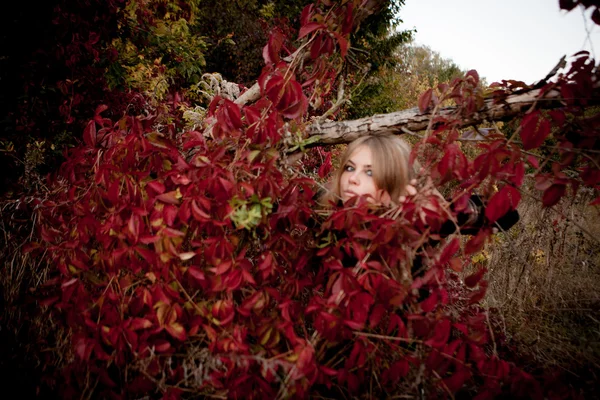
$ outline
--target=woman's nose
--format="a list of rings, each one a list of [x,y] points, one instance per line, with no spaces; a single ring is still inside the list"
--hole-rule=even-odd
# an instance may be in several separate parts
[[[357,185],[359,184],[359,180],[358,175],[356,171],[354,171],[349,177],[349,183]]]

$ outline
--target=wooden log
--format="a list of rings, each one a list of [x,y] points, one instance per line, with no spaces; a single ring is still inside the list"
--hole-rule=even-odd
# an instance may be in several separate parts
[[[404,134],[406,130],[415,132],[427,129],[432,118],[443,117],[454,117],[460,110],[456,107],[445,107],[437,109],[434,116],[431,112],[421,113],[418,108],[414,108],[387,114],[378,114],[368,117],[355,120],[314,123],[308,127],[309,138],[305,147],[310,147],[348,143],[362,136],[373,135],[398,134]],[[540,89],[533,89],[509,95],[501,99],[486,98],[481,109],[465,118],[459,119],[457,127],[465,127],[487,122],[509,120],[518,116],[530,109],[548,109],[560,107],[564,105],[561,101],[561,92],[557,89],[553,89],[540,96]]]

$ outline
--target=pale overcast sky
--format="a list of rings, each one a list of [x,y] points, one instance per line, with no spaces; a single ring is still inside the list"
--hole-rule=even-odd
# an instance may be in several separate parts
[[[474,69],[490,83],[504,79],[515,79],[530,84],[544,77],[557,63],[563,55],[569,56],[581,50],[592,51],[581,10],[577,8],[568,13],[559,9],[558,0],[406,0],[405,5],[400,12],[400,17],[404,22],[399,29],[417,28],[416,43],[426,45],[440,53],[442,57],[451,59],[463,69]],[[600,27],[596,26],[590,19],[586,18],[587,26],[591,33],[590,37],[597,57],[600,52]]]

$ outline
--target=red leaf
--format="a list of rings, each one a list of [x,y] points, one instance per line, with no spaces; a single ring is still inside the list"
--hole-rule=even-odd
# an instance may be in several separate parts
[[[474,82],[474,86],[478,84],[480,79],[479,76],[478,72],[475,70],[470,70],[466,73],[465,77],[467,78],[469,77],[473,78]]]
[[[575,0],[559,0],[559,5],[561,9],[566,9],[564,10],[570,11],[576,7],[577,5],[577,1]]]
[[[536,179],[535,188],[540,191],[544,191],[548,189],[553,183],[552,178],[548,175],[539,175],[535,177]]]
[[[194,266],[191,266],[187,271],[193,279],[200,283],[204,283],[206,280],[204,272],[198,267]]]
[[[177,214],[178,215],[180,220],[186,224],[187,224],[189,220],[191,217],[191,201],[188,199],[181,205]]]
[[[566,184],[553,184],[545,190],[542,198],[542,202],[544,206],[549,207],[554,205],[564,196],[566,189]]]
[[[139,236],[140,224],[140,219],[138,215],[134,214],[132,214],[129,220],[128,224],[128,228],[130,232],[133,236],[136,243]]]
[[[77,341],[75,345],[75,351],[77,355],[81,360],[86,361],[88,360],[94,347],[94,343],[92,341],[90,344],[90,340],[83,337],[82,337],[77,340]]]
[[[203,211],[199,206],[196,201],[197,200],[193,200],[191,203],[191,208],[192,214],[196,220],[201,221],[207,221],[211,219],[210,215]]]
[[[338,45],[340,49],[340,53],[343,58],[346,56],[349,45],[348,40],[344,37],[334,32],[334,35],[338,43]]]
[[[564,124],[566,120],[566,115],[564,111],[560,110],[552,110],[548,112],[550,116],[554,122],[558,127],[562,127]]]
[[[163,210],[162,214],[167,226],[173,226],[174,223],[178,212],[178,208],[172,205],[166,205]]]
[[[98,116],[103,112],[109,108],[108,105],[102,104],[98,106],[97,107],[95,111],[95,116]]]
[[[438,297],[435,291],[434,293],[433,291],[427,299],[420,303],[421,308],[423,312],[427,313],[433,310],[437,304],[438,300]]]
[[[482,268],[478,270],[478,271],[471,275],[466,278],[465,279],[465,284],[469,287],[475,287],[483,277],[484,275],[487,270],[486,268]]]
[[[234,187],[234,185],[232,182],[221,177],[219,177],[219,181],[223,189],[229,198]]]
[[[73,278],[68,281],[61,284],[61,287],[63,290],[75,284],[78,280],[77,278]]]
[[[591,16],[592,21],[595,23],[595,24],[600,25],[600,11],[597,7],[593,12]]]
[[[318,29],[326,28],[327,27],[323,24],[312,22],[301,27],[299,33],[298,39],[300,39],[312,32]]]
[[[120,186],[120,182],[118,181],[113,181],[109,187],[108,189],[107,196],[111,203],[113,204],[117,204],[119,200]]]
[[[456,392],[463,387],[464,383],[471,377],[471,373],[468,368],[458,367],[452,376],[448,377],[443,380],[444,385],[453,393]]]
[[[492,230],[486,229],[481,229],[479,233],[470,239],[465,246],[464,254],[466,255],[470,254],[474,254],[482,249],[485,243],[485,239],[490,236]]]
[[[157,193],[158,194],[163,194],[166,189],[164,184],[158,181],[154,180],[147,183],[147,187],[151,189]]]
[[[389,319],[389,321],[386,333],[389,335],[392,334],[393,331],[397,329],[398,331],[396,335],[394,336],[399,337],[406,337],[407,335],[407,330],[405,325],[401,317],[396,314],[393,314]]]
[[[443,183],[450,179],[453,171],[455,169],[454,167],[456,156],[458,149],[457,145],[453,144],[447,146],[445,150],[444,155],[438,164],[437,169],[439,173]]]
[[[184,326],[177,322],[175,322],[165,326],[166,331],[172,336],[177,339],[181,341],[185,341],[187,337],[187,335]]]
[[[418,106],[421,113],[424,113],[427,109],[428,108],[432,98],[433,93],[433,89],[429,89],[423,93],[420,97],[418,102]]]
[[[141,247],[136,245],[135,249],[138,254],[147,262],[149,263],[153,263],[155,261],[156,257],[156,253],[146,248]],[[157,240],[154,241],[156,241],[160,238],[156,237]]]
[[[149,328],[153,325],[151,321],[147,319],[143,318],[133,318],[132,323],[131,321],[130,329],[135,330],[145,329]]]
[[[156,351],[160,353],[160,352],[164,352],[168,351],[171,347],[171,343],[163,339],[160,339],[156,341],[153,346]]]
[[[235,315],[235,311],[232,304],[231,300],[217,300],[213,305],[211,311],[214,318],[216,318],[221,326],[225,326],[230,323],[234,319]]]
[[[445,246],[440,256],[439,261],[442,265],[449,261],[454,254],[459,250],[460,246],[460,242],[458,238],[454,238],[452,241]]]
[[[485,215],[489,222],[493,223],[506,214],[509,210],[513,209],[514,210],[520,201],[521,196],[517,189],[509,185],[505,185],[498,193],[494,194],[488,203],[485,210]]]
[[[525,116],[521,123],[521,133],[520,133],[524,149],[528,150],[539,147],[550,133],[551,129],[551,123],[542,115],[540,111],[535,111]]]
[[[347,35],[351,33],[354,21],[354,6],[353,2],[348,2],[347,5],[347,9],[345,13],[345,16],[344,21],[342,25],[342,34]]]
[[[228,271],[231,267],[232,265],[232,261],[228,260],[230,261],[225,261],[221,263],[215,268],[214,268],[209,269],[217,275],[221,275]]]
[[[330,172],[332,168],[331,154],[332,153],[328,152],[325,160],[321,166],[319,167],[318,174],[320,178],[325,178]]]
[[[275,104],[279,103],[283,92],[284,80],[280,73],[276,72],[267,79],[263,86],[266,94],[269,100]]]
[[[266,65],[279,63],[280,59],[279,54],[283,45],[284,38],[280,30],[276,28],[272,30],[268,42],[263,49],[263,58]]]
[[[164,233],[166,237],[185,237],[185,233],[179,230],[178,230],[168,227],[163,229],[163,233]]]
[[[373,308],[370,315],[369,320],[369,324],[371,328],[374,328],[378,326],[381,321],[381,320],[386,313],[387,311],[385,307],[381,304],[376,304]]]
[[[168,204],[179,204],[179,200],[181,197],[181,193],[178,192],[180,191],[169,191],[171,192],[164,193],[157,196],[156,199]]]
[[[240,106],[236,104],[230,100],[226,99],[222,99],[216,111],[216,114],[218,125],[222,130],[223,132],[231,134],[239,131],[242,126]]]
[[[435,325],[433,336],[425,342],[426,345],[437,348],[444,347],[447,343],[450,336],[451,326],[451,321],[447,320],[443,320]]]
[[[84,128],[83,138],[86,145],[90,147],[95,147],[97,142],[97,135],[95,122],[92,120],[90,121],[89,121],[85,129]]]
[[[483,299],[487,290],[487,286],[488,286],[487,282],[484,281],[480,283],[480,288],[469,296],[469,304],[473,304],[478,303]]]
[[[39,304],[46,307],[51,305],[58,301],[59,300],[59,296],[55,296],[51,297],[45,298],[39,301]]]
[[[402,359],[404,360],[397,361],[392,364],[387,372],[390,380],[394,383],[398,382],[398,380],[402,378],[408,374],[410,367],[409,363],[406,359]]]
[[[241,115],[240,106],[232,101],[224,98],[224,108],[227,118],[228,116],[228,121],[231,127],[238,129],[242,127]]]
[[[272,101],[278,111],[280,111],[284,117],[294,119],[299,117],[304,114],[308,104],[306,97],[302,91],[301,85],[294,79],[292,79],[285,81],[279,72],[269,78],[266,82],[264,89],[268,98]]]
[[[521,161],[516,164],[514,170],[514,175],[511,180],[512,183],[517,187],[521,187],[523,183],[525,172],[525,163]]]
[[[569,105],[573,104],[575,97],[574,91],[573,89],[574,85],[572,84],[564,84],[564,83],[560,85],[561,95],[565,102]]]
[[[310,55],[312,59],[317,59],[323,52],[323,48],[325,37],[324,33],[320,35],[316,36],[311,46],[310,51]]]
[[[528,155],[527,158],[527,160],[531,166],[537,169],[538,167],[539,169],[539,162],[538,158],[532,155]]]
[[[269,276],[274,272],[275,268],[274,262],[273,261],[273,257],[272,253],[269,252],[266,256],[264,256],[258,267],[258,268],[262,273],[263,280]]]
[[[307,374],[314,370],[316,366],[314,360],[314,350],[309,344],[301,350],[296,363],[296,366],[302,374]]]
[[[360,324],[362,328],[367,319],[371,305],[374,303],[374,298],[369,294],[364,292],[358,294],[352,298],[349,305],[349,309],[352,314],[352,322]]]
[[[282,115],[287,118],[292,119],[296,119],[304,115],[308,105],[308,101],[306,97],[302,91],[301,85],[296,81],[289,82],[293,93],[290,97],[294,99],[288,106],[281,110]]]
[[[460,258],[454,258],[449,261],[450,267],[453,271],[458,272],[462,272],[462,271],[464,268],[464,261]]]

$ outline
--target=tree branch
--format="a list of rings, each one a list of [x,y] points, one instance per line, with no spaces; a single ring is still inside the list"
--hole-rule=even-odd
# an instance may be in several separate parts
[[[392,134],[403,134],[407,129],[414,132],[427,129],[433,114],[429,112],[421,113],[417,107],[411,109],[385,114],[377,114],[373,116],[355,120],[323,123],[314,123],[308,127],[309,141],[305,147],[310,147],[348,143],[362,136]],[[522,114],[530,108],[551,109],[563,106],[560,90],[555,88],[540,96],[541,89],[533,89],[518,93],[508,95],[502,99],[489,97],[484,100],[484,105],[475,113],[466,118],[459,118],[456,127],[463,127],[486,122],[509,120]],[[446,107],[436,110],[435,119],[442,117],[454,117],[461,110],[456,107]],[[436,124],[436,120],[434,120],[433,128]],[[598,97],[600,101],[600,92]]]

